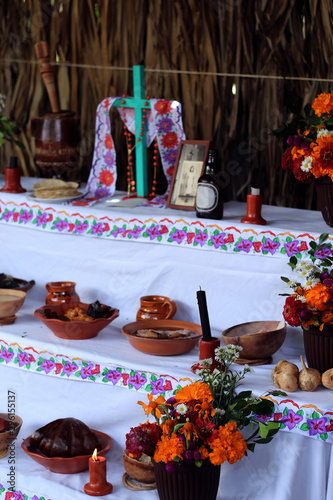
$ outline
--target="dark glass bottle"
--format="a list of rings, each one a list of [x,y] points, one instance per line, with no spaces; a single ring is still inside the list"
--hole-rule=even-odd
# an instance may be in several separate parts
[[[216,179],[217,169],[216,160],[217,154],[216,150],[210,149],[208,153],[204,172],[200,177],[198,181],[196,200],[196,214],[198,218],[222,219],[223,215],[223,205],[222,188]]]

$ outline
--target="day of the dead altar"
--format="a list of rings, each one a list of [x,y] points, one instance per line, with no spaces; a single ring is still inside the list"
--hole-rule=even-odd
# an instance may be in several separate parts
[[[111,436],[114,444],[107,456],[108,480],[112,485],[114,498],[157,498],[156,490],[132,493],[122,485],[122,454],[126,432],[142,420],[142,411],[137,402],[150,392],[167,395],[195,378],[189,367],[198,360],[198,346],[183,355],[171,357],[149,356],[134,349],[121,332],[121,327],[135,320],[141,296],[157,293],[171,298],[177,305],[176,319],[200,323],[195,293],[200,287],[206,291],[212,332],[218,338],[227,327],[248,321],[282,319],[283,298],[277,294],[286,292],[280,276],[285,275],[289,256],[304,251],[320,233],[329,230],[318,212],[264,206],[262,210],[267,226],[255,226],[239,223],[246,214],[246,204],[226,203],[224,220],[198,220],[193,213],[151,207],[113,208],[101,203],[86,207],[34,201],[28,196],[33,180],[21,179],[28,192],[20,195],[0,193],[0,227],[2,270],[18,278],[36,281],[13,325],[1,326],[1,406],[6,412],[9,390],[15,394],[16,413],[24,419],[15,448],[15,487],[30,499],[88,498],[82,489],[88,481],[88,472],[70,475],[57,475],[42,468],[25,455],[20,446],[22,440],[39,427],[56,418],[72,416]],[[320,431],[313,435],[302,426],[308,419],[325,418],[329,426],[333,410],[330,391],[320,387],[313,394],[298,390],[284,398],[276,398],[276,414],[283,413],[288,417],[287,425],[269,445],[259,447],[236,465],[222,464],[218,499],[280,498],[331,499],[331,461],[332,431],[327,431],[327,439],[322,440]],[[55,337],[32,313],[45,302],[47,281],[72,280],[80,297],[86,302],[100,301],[119,309],[119,316],[95,338],[75,342]],[[271,378],[272,367],[281,359],[287,359],[301,366],[299,357],[304,351],[301,330],[288,327],[286,340],[269,365],[254,366],[244,386],[260,395],[274,388]],[[5,498],[10,463],[4,457],[0,462],[1,495]],[[17,498],[8,492],[6,498]]]

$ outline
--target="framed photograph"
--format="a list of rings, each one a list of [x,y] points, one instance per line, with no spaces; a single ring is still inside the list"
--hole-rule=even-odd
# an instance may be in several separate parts
[[[170,187],[167,203],[167,207],[186,210],[195,210],[196,196],[198,179],[203,172],[209,149],[212,145],[211,141],[198,141],[182,140],[180,144],[178,151],[175,167]]]

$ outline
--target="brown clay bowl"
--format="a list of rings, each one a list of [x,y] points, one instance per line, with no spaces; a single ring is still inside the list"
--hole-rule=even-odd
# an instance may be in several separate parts
[[[32,436],[28,436],[21,444],[22,449],[35,461],[52,472],[64,474],[72,474],[82,472],[89,468],[89,459],[92,455],[85,455],[67,458],[61,457],[47,457],[31,446],[30,441]],[[98,455],[105,456],[111,448],[112,444],[112,438],[106,434],[92,429],[99,438],[103,449],[98,452]]]
[[[9,423],[9,429],[3,432],[0,432],[0,458],[5,457],[10,452],[10,448],[11,443],[15,440],[20,430],[21,426],[23,422],[20,416],[14,415],[6,413],[0,413],[0,417],[8,421]]]
[[[119,309],[112,309],[106,318],[97,318],[90,322],[82,320],[77,320],[65,321],[61,319],[54,318],[51,319],[47,317],[47,310],[51,313],[55,313],[59,316],[63,315],[67,310],[73,308],[76,304],[85,311],[89,308],[89,304],[78,302],[72,302],[68,303],[61,303],[44,305],[34,311],[34,315],[38,318],[59,338],[74,340],[79,340],[92,338],[97,336],[99,332],[111,323],[115,318],[119,316]]]
[[[15,282],[16,282],[16,286],[11,289],[13,289],[22,291],[26,292],[30,290],[35,284],[35,281],[33,280],[27,281],[20,279],[14,278]]]
[[[145,463],[138,460],[134,458],[129,457],[127,450],[123,450],[123,463],[125,470],[130,477],[135,480],[144,483],[154,483],[155,481],[154,467],[152,463]]]
[[[222,332],[222,339],[226,345],[231,344],[239,346],[243,348],[240,352],[240,359],[257,360],[270,358],[282,345],[285,339],[286,333],[286,324],[282,321],[255,321],[241,324],[231,327]]]
[[[202,336],[202,331],[200,325],[188,322],[176,320],[159,320],[151,319],[149,320],[142,320],[124,325],[121,331],[128,339],[131,345],[136,349],[146,354],[162,356],[170,356],[182,354],[191,350],[197,343]],[[194,334],[189,337],[169,339],[149,338],[137,337],[135,334],[138,329],[169,330],[189,329]]]
[[[0,289],[0,320],[3,319],[13,317],[18,311],[22,306],[25,300],[26,292],[10,289]],[[2,300],[1,297],[11,297],[7,300]]]

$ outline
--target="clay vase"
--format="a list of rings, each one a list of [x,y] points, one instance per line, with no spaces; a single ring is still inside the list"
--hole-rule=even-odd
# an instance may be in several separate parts
[[[66,181],[72,180],[76,180],[79,169],[80,155],[79,151],[80,137],[79,118],[71,111],[62,111],[54,113],[48,113],[40,117],[31,118],[31,132],[35,140],[35,161],[42,177],[51,178],[60,178]]]
[[[46,290],[48,293],[46,297],[46,304],[70,303],[71,302],[80,302],[80,296],[76,293],[75,289],[76,283],[72,282],[48,282],[45,286]]]
[[[208,460],[204,460],[201,467],[196,467],[195,462],[181,461],[178,471],[172,472],[166,471],[166,464],[162,462],[157,463],[153,461],[157,488],[160,500],[215,500],[217,496],[220,477],[220,466],[215,466]]]
[[[140,483],[150,484],[155,482],[155,478],[154,467],[152,463],[145,463],[138,460],[134,458],[129,457],[127,450],[123,450],[123,463],[125,470],[130,478],[137,481],[142,482]]]
[[[172,319],[178,309],[175,302],[164,296],[151,295],[149,296],[144,296],[140,298],[140,307],[137,313],[136,317],[138,321],[141,320],[154,319],[158,320],[167,319]]]
[[[320,373],[324,373],[327,370],[333,367],[333,325],[329,324],[326,324],[321,332],[318,327],[311,325],[306,329],[303,329],[303,338],[306,357],[309,368],[316,368]]]

